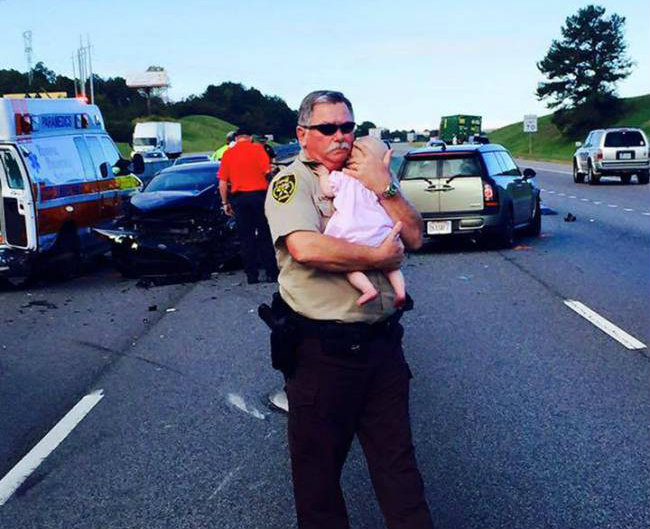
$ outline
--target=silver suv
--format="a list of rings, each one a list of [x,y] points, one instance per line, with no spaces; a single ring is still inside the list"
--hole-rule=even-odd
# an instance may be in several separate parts
[[[649,184],[649,163],[647,138],[642,130],[637,128],[611,128],[591,131],[583,146],[580,142],[576,143],[577,149],[573,157],[573,174],[574,182],[579,183],[585,182],[593,185],[597,184],[602,176],[619,176],[623,184],[628,184],[635,173],[639,184]]]

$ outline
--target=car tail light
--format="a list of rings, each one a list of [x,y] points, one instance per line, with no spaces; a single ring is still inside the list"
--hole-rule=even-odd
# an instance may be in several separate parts
[[[484,209],[491,209],[496,208],[498,209],[499,205],[497,189],[495,184],[489,181],[483,180],[483,191]]]
[[[602,150],[598,150],[596,154],[596,160],[600,160],[599,161],[603,159],[603,154]]]

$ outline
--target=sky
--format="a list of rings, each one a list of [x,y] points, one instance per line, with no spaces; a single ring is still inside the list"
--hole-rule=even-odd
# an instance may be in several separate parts
[[[463,2],[407,0],[306,1],[214,0],[58,0],[0,0],[0,68],[27,69],[22,33],[32,30],[33,63],[40,61],[56,72],[72,77],[72,54],[79,46],[79,39],[89,37],[93,46],[93,70],[102,77],[123,76],[144,70],[152,64],[165,67],[171,78],[170,98],[176,100],[203,92],[208,85],[232,81],[284,99],[291,108],[297,109],[303,96],[315,89],[341,90],[353,102],[356,122],[369,121],[392,130],[437,128],[441,116],[460,113],[482,115],[484,128],[490,129],[522,120],[524,114],[546,115],[550,111],[533,95],[539,82],[544,80],[535,64],[544,57],[553,39],[559,39],[564,20],[589,3],[572,0],[467,0]],[[650,2],[646,0],[603,0],[597,4],[626,18],[626,38],[629,56],[636,64],[632,74],[618,85],[619,96],[628,97],[650,93]]]

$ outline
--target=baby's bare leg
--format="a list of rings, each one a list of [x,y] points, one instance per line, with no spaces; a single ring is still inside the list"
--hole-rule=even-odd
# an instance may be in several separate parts
[[[359,290],[362,294],[355,302],[360,306],[369,301],[376,298],[378,296],[378,292],[367,276],[362,271],[348,272],[346,276],[348,280],[355,288]]]
[[[395,292],[395,307],[399,308],[403,306],[406,299],[405,280],[403,274],[399,268],[395,270],[387,271],[384,272]]]

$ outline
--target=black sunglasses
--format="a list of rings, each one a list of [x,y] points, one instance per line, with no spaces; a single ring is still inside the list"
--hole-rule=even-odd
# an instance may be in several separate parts
[[[317,130],[322,134],[326,136],[330,136],[335,134],[339,130],[344,134],[348,134],[354,131],[356,127],[356,122],[345,122],[341,124],[325,123],[313,125],[299,125],[303,128],[311,130]]]

